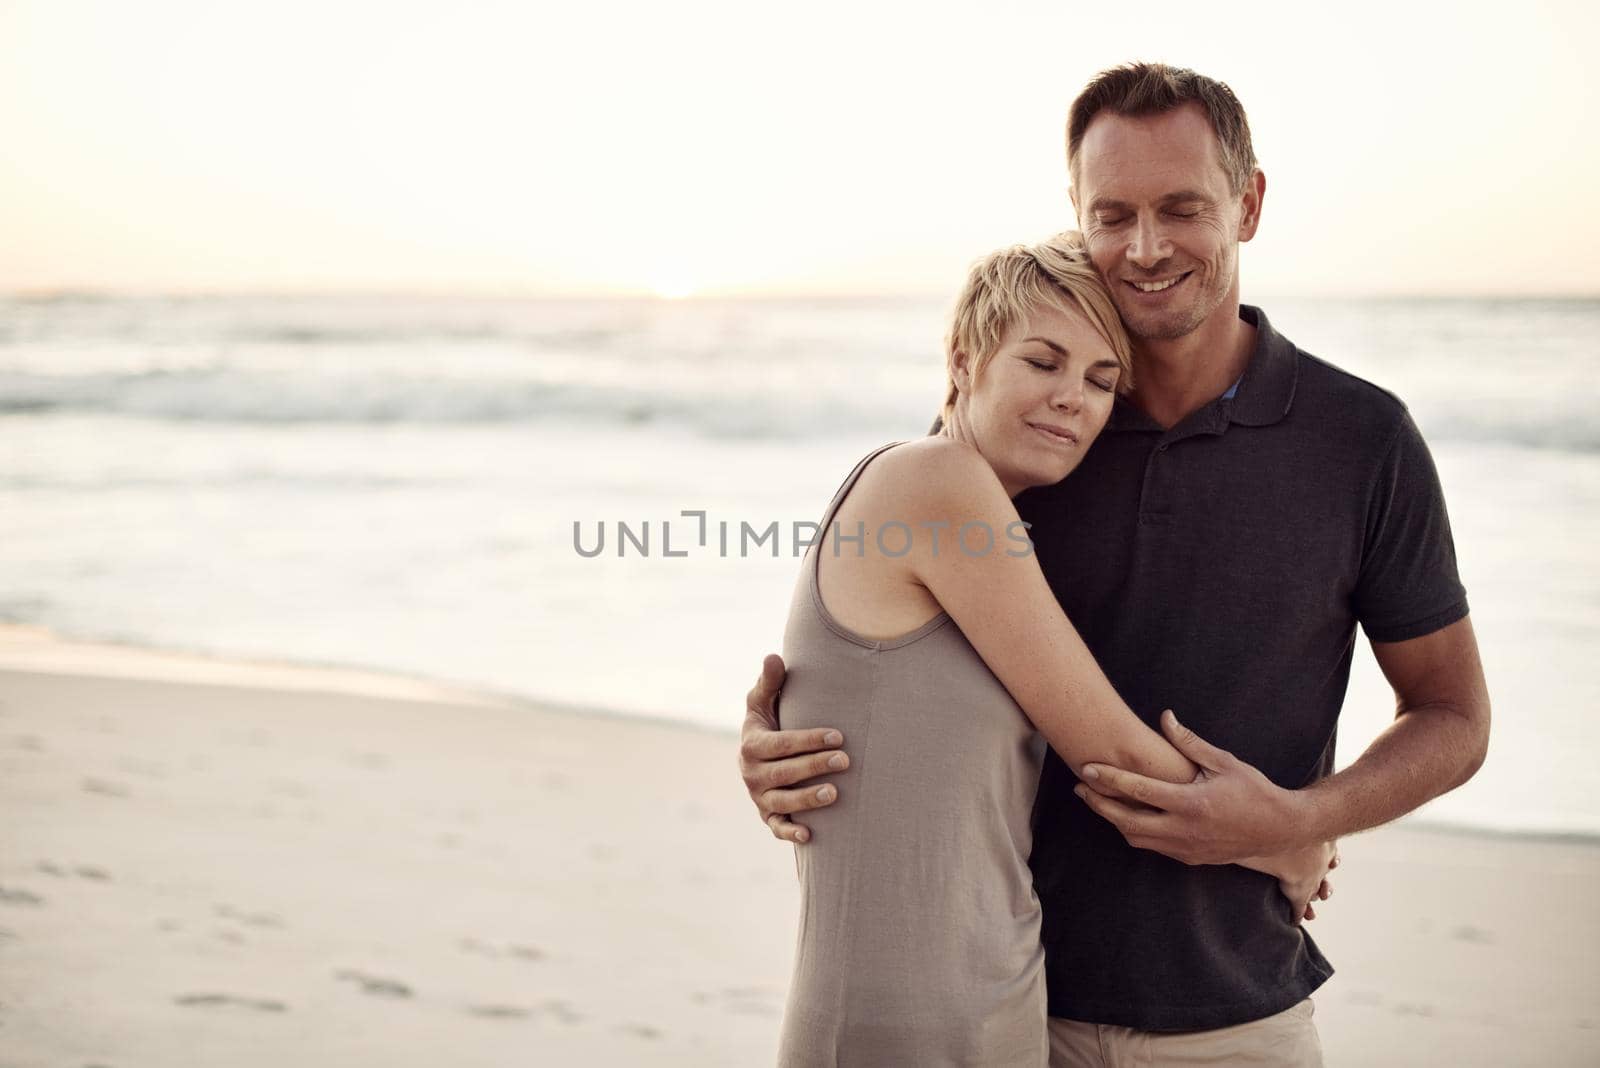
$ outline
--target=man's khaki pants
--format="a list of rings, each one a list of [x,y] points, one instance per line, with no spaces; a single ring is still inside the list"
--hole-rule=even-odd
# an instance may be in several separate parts
[[[1164,1066],[1208,1065],[1289,1066],[1296,1068],[1320,1068],[1323,1064],[1321,1045],[1313,1020],[1314,1006],[1309,998],[1281,1013],[1244,1024],[1207,1031],[1174,1033],[1142,1031],[1130,1028],[1050,1018],[1050,1068],[1160,1068]]]

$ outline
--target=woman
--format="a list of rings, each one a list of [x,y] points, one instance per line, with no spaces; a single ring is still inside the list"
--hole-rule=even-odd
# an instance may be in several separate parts
[[[1074,233],[998,251],[975,265],[956,307],[947,349],[949,386],[941,435],[872,452],[847,478],[824,515],[820,537],[805,559],[785,634],[784,727],[837,726],[852,740],[852,790],[808,818],[817,840],[796,850],[803,891],[800,930],[780,1055],[782,1065],[1045,1065],[1049,1059],[1038,907],[1029,870],[1030,816],[1046,739],[1074,771],[1098,761],[1178,783],[1191,780],[1198,769],[1124,705],[1065,616],[1031,552],[1011,499],[1027,488],[1057,482],[1075,469],[1131,380],[1131,349],[1112,304]],[[1332,849],[1262,860],[1298,910],[1317,894]]]

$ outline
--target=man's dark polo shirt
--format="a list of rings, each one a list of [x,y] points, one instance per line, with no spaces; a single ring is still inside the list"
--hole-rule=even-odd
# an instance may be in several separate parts
[[[1028,491],[1017,500],[1052,588],[1121,696],[1152,725],[1167,706],[1202,737],[1255,766],[1280,787],[1300,788],[1332,772],[1337,718],[1346,690],[1358,622],[1374,641],[1395,642],[1427,635],[1464,617],[1468,612],[1437,474],[1406,408],[1389,393],[1300,351],[1248,305],[1240,315],[1257,328],[1256,350],[1234,396],[1213,402],[1166,431],[1122,399],[1079,469],[1061,484]],[[1043,911],[1050,1012],[1053,1016],[1151,1030],[1198,1030],[1234,1025],[1274,1014],[1304,999],[1333,973],[1270,877],[1235,866],[1187,866],[1152,852],[1136,850],[1072,793],[1076,777],[1052,752],[1047,757],[1035,810],[1032,866]]]

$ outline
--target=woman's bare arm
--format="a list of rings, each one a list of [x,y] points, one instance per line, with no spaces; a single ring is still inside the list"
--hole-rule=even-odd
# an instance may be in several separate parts
[[[1034,555],[1007,537],[1007,530],[1020,530],[1020,518],[988,462],[971,447],[946,439],[928,439],[886,454],[879,463],[895,455],[892,501],[884,501],[885,513],[908,523],[948,524],[946,536],[936,552],[930,538],[918,537],[901,563],[934,596],[1055,750],[1076,773],[1087,763],[1102,762],[1173,782],[1189,782],[1198,768],[1130,710],[1109,682],[1052,593]],[[974,524],[965,547],[954,540],[965,524]],[[991,543],[988,553],[978,553],[986,540]]]
[[[967,523],[995,534],[990,552],[978,553],[984,539],[965,550],[951,543],[936,553],[931,542],[918,542],[904,559],[914,579],[932,593],[1058,754],[1077,774],[1085,763],[1105,763],[1171,782],[1190,782],[1199,768],[1134,714],[1116,692],[1060,606],[1033,554],[1007,555],[1019,547],[1004,536],[1021,519],[988,462],[968,446],[945,439],[929,439],[899,457],[898,499],[890,506],[957,533]],[[1242,865],[1273,876],[1299,915],[1314,918],[1313,900],[1327,897],[1326,875],[1335,854],[1332,842],[1275,856],[1249,859]]]

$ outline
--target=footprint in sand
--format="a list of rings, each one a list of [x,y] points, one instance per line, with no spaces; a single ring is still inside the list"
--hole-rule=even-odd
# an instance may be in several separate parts
[[[174,996],[174,1002],[179,1005],[189,1007],[201,1007],[240,1008],[262,1012],[287,1012],[287,1004],[277,1000],[245,997],[236,995],[213,993],[198,993]]]
[[[390,763],[389,759],[386,755],[375,752],[364,751],[362,752],[349,752],[345,754],[346,761],[353,766],[369,770],[386,770]]]
[[[19,905],[38,905],[43,904],[45,899],[38,895],[26,890],[0,886],[0,903]]]
[[[214,906],[214,913],[219,917],[232,920],[250,927],[282,929],[284,921],[277,915],[269,912],[249,913],[241,911],[227,904],[218,904]]]
[[[466,1011],[471,1015],[484,1018],[505,1019],[525,1019],[534,1015],[534,1011],[525,1007],[506,1005],[486,1004],[488,1005],[474,1005],[468,1006]]]
[[[399,981],[370,975],[350,969],[344,969],[335,973],[335,978],[342,981],[349,981],[357,983],[365,994],[395,998],[411,998],[414,994],[409,986]]]
[[[468,1014],[484,1018],[507,1019],[526,1019],[547,1017],[567,1025],[577,1024],[585,1018],[565,1002],[557,999],[550,999],[532,1007],[492,1003],[467,1006],[466,1010]]]
[[[33,752],[40,752],[44,751],[42,740],[36,736],[30,735],[20,735],[13,738],[13,745],[17,748]]]
[[[621,1033],[648,1040],[660,1039],[664,1033],[660,1029],[644,1024],[629,1023],[617,1026],[614,1030]]]
[[[126,798],[130,796],[130,792],[126,786],[105,780],[94,778],[84,778],[81,784],[82,789],[89,792],[111,797]]]
[[[38,861],[36,865],[36,870],[55,877],[64,878],[76,875],[81,878],[104,882],[112,880],[110,874],[102,868],[86,865],[77,865],[70,870],[51,861]]]
[[[1493,944],[1495,940],[1493,933],[1485,929],[1469,925],[1462,925],[1454,929],[1453,936],[1456,940],[1476,944]]]
[[[484,956],[497,957],[504,955],[535,962],[545,960],[548,954],[537,946],[526,944],[507,944],[503,951],[494,945],[472,937],[467,937],[460,940],[459,945],[463,952]]]

